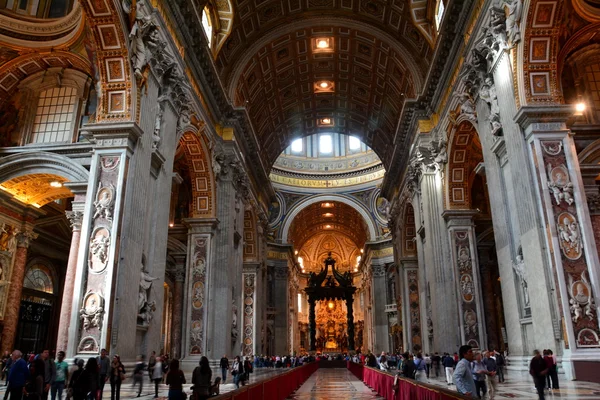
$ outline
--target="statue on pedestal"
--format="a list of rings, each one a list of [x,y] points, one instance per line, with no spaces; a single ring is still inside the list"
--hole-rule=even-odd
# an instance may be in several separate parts
[[[152,315],[156,308],[156,305],[154,301],[148,303],[148,297],[153,281],[159,279],[151,276],[145,271],[145,259],[146,258],[142,257],[142,265],[140,273],[140,278],[138,300],[138,319],[142,319],[142,325],[147,326],[152,318]]]

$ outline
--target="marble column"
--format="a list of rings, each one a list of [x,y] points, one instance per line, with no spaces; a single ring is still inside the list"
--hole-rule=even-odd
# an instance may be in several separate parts
[[[276,300],[275,305],[276,313],[274,323],[275,349],[276,354],[287,354],[289,348],[288,341],[289,332],[288,321],[289,308],[288,301],[289,281],[288,283],[289,273],[289,268],[287,260],[277,260],[274,269],[274,295]]]
[[[374,338],[372,351],[378,354],[382,351],[391,351],[388,348],[388,325],[387,316],[385,312],[386,300],[386,294],[387,290],[386,285],[386,272],[385,265],[372,264],[372,285],[374,305],[373,317]]]
[[[171,325],[171,357],[181,359],[182,351],[181,353],[182,334],[183,312],[183,298],[185,275],[185,270],[183,267],[175,270],[175,279],[173,293],[173,311]]]
[[[420,184],[421,190],[422,212],[417,213],[422,217],[424,230],[423,249],[423,258],[418,260],[420,266],[422,262],[426,267],[426,280],[430,286],[430,290],[436,295],[431,297],[432,322],[434,334],[432,351],[443,352],[456,352],[460,343],[457,320],[458,313],[456,301],[452,301],[455,297],[456,290],[454,269],[446,267],[449,259],[448,238],[445,224],[442,215],[443,205],[442,181],[440,172],[436,170],[423,172]]]
[[[57,343],[56,347],[57,351],[66,351],[68,340],[68,332],[71,320],[72,306],[72,301],[74,289],[77,266],[78,253],[81,234],[81,225],[83,216],[83,212],[75,209],[73,205],[74,210],[65,212],[71,225],[72,231],[72,237],[63,291]]]
[[[458,315],[461,344],[467,344],[475,348],[486,349],[487,345],[481,286],[481,282],[476,245],[475,228],[472,217],[478,212],[471,210],[446,210],[443,215],[447,221],[448,234],[451,247],[452,261],[457,279],[455,289],[456,296],[452,298],[447,298],[447,301],[458,303]]]
[[[574,111],[570,106],[538,107],[522,107],[516,119],[525,132],[532,167],[535,172],[535,186],[540,206],[540,217],[547,228],[547,235],[544,236],[552,273],[549,284],[553,302],[557,302],[561,318],[563,352],[562,365],[569,379],[576,379],[578,374],[585,375],[588,361],[597,361],[600,356],[600,333],[598,309],[600,289],[600,264],[575,145],[570,131],[566,128],[566,121]],[[544,289],[545,281],[524,268],[523,275],[528,284],[530,293]],[[531,298],[532,308],[536,307],[537,298]],[[525,258],[525,267],[529,260]]]
[[[31,227],[27,227],[24,231],[18,233],[16,237],[17,243],[14,262],[10,278],[10,282],[4,317],[4,326],[2,331],[1,344],[1,352],[7,351],[12,352],[16,336],[16,332],[19,319],[20,306],[23,283],[27,261],[27,253],[31,240],[37,238],[38,234],[34,233]]]

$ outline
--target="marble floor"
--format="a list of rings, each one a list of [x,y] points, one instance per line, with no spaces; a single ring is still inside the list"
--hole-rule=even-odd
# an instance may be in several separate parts
[[[531,377],[526,372],[516,371],[508,371],[505,375],[505,382],[497,385],[496,399],[508,399],[512,398],[525,399],[538,399]],[[559,375],[559,389],[546,392],[546,399],[576,400],[583,399],[600,399],[600,384],[580,381],[569,381],[563,376]],[[432,375],[428,383],[444,387],[451,390],[456,390],[454,385],[448,386],[444,378],[436,378]]]
[[[326,400],[330,399],[341,400],[356,400],[383,399],[375,393],[346,369],[319,369],[293,394],[288,398],[296,400]]]

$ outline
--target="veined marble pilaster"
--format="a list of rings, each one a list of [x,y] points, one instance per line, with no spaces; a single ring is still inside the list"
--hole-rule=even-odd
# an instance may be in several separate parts
[[[388,349],[388,336],[389,334],[387,316],[385,312],[386,300],[386,294],[387,290],[386,285],[386,270],[384,264],[373,264],[371,265],[372,273],[373,307],[374,310],[373,315],[373,324],[374,334],[373,347],[372,351],[378,354],[382,351],[389,351],[392,349]]]
[[[274,285],[275,309],[276,311],[274,323],[275,350],[276,354],[286,354],[289,349],[289,329],[288,322],[289,306],[288,302],[289,294],[289,268],[287,260],[277,260],[273,262],[274,274]]]
[[[241,309],[242,321],[243,321],[242,330],[242,355],[247,356],[260,353],[258,346],[260,342],[260,335],[259,328],[257,324],[257,314],[256,310],[257,304],[257,287],[260,264],[255,264],[245,263],[243,277],[243,301]]]
[[[578,361],[597,360],[600,353],[600,333],[598,307],[600,288],[600,264],[589,213],[575,145],[565,122],[573,111],[569,106],[557,106],[553,107],[524,107],[516,118],[524,129],[529,148],[531,164],[536,174],[536,186],[541,206],[540,216],[548,228],[546,242],[551,262],[552,281],[557,288],[555,301],[559,304],[564,347],[563,366],[569,377],[576,379]]]
[[[187,265],[185,271],[185,286],[184,293],[185,302],[183,306],[183,328],[184,336],[182,342],[183,347],[182,354],[185,359],[198,359],[202,355],[208,354],[206,335],[210,313],[211,287],[207,284],[213,280],[216,269],[212,252],[214,228],[217,223],[215,219],[199,219],[189,218],[184,221],[188,227],[188,255],[186,259]]]
[[[401,274],[404,288],[403,293],[402,306],[404,329],[403,335],[404,339],[404,351],[415,351],[422,348],[423,343],[423,339],[421,327],[421,316],[419,292],[419,274],[417,262],[411,261],[403,261],[400,266]]]
[[[135,144],[142,133],[137,125],[128,123],[86,125],[84,129],[86,135],[95,139],[96,147],[93,153],[86,199],[81,228],[81,235],[72,303],[72,310],[79,310],[78,314],[72,312],[68,338],[67,357],[97,355],[102,347],[109,348],[110,334],[117,335],[117,329],[111,331],[112,323],[111,318],[114,310],[113,293],[118,262],[117,255],[118,238],[121,230],[122,211],[128,165]]]
[[[472,219],[476,211],[467,210],[461,211],[445,211],[444,216],[447,220],[448,233],[452,251],[452,259],[455,273],[457,277],[456,288],[458,307],[459,323],[461,327],[460,336],[462,344],[467,344],[475,348],[486,349],[487,345],[481,286],[474,225]]]

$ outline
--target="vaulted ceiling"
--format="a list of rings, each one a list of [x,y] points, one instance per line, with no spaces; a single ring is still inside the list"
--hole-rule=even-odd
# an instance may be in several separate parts
[[[243,106],[247,109],[262,152],[270,167],[285,147],[295,138],[321,132],[336,132],[358,136],[377,153],[385,164],[390,163],[399,116],[405,100],[416,98],[423,86],[433,51],[430,44],[431,36],[416,22],[416,17],[423,19],[423,12],[414,9],[408,0],[247,0],[238,1],[231,34],[217,55],[216,66],[235,106]],[[329,45],[327,49],[318,49],[316,39],[326,39]],[[330,83],[329,90],[323,91],[314,86],[323,81]],[[333,123],[323,124],[323,118],[329,118]],[[419,5],[427,6],[428,1],[420,1]]]
[[[323,202],[321,203],[315,203],[303,209],[294,219],[290,227],[289,236],[289,241],[293,244],[296,249],[301,249],[309,239],[321,233],[339,233],[353,242],[358,249],[362,248],[367,240],[368,230],[366,223],[360,214],[352,207],[343,203],[337,202]]]

